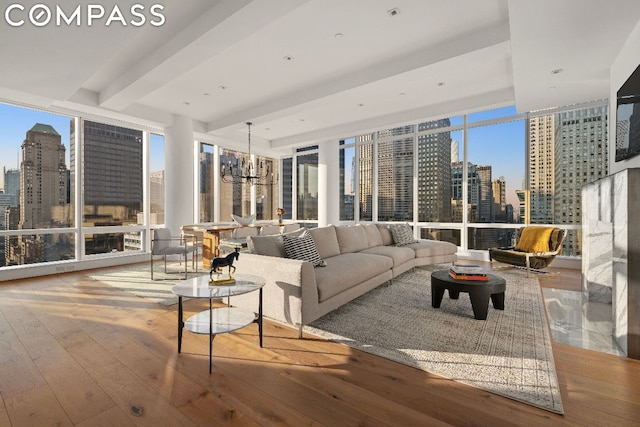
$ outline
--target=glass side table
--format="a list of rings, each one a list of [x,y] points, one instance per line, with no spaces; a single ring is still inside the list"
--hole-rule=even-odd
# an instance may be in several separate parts
[[[212,346],[213,340],[217,334],[232,332],[254,323],[258,323],[260,348],[263,346],[262,301],[262,289],[265,284],[264,278],[254,275],[238,274],[234,276],[236,283],[228,285],[209,285],[209,275],[192,278],[181,281],[172,287],[172,292],[179,297],[178,318],[178,353],[181,352],[183,328],[197,334],[209,334],[209,373],[212,373]],[[242,309],[229,306],[229,297],[255,291],[259,291],[258,314]],[[209,298],[209,309],[196,314],[183,321],[183,297],[194,298]],[[213,308],[212,303],[213,298],[224,298],[227,297],[227,307]]]

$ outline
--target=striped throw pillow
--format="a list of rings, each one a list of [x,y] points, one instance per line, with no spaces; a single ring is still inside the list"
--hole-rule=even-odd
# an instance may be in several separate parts
[[[299,236],[283,235],[283,240],[286,257],[288,258],[312,262],[311,263],[316,267],[325,267],[327,264],[320,256],[312,236],[307,232],[306,232]]]

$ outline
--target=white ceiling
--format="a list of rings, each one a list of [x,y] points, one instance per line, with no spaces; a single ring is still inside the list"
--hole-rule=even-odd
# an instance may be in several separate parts
[[[79,5],[102,4],[109,13],[117,3],[127,21],[132,18],[129,8],[134,3],[145,4],[147,20],[151,4],[161,4],[166,21],[162,26],[105,25],[106,17],[87,26],[85,8],[80,26],[9,26],[4,18],[0,20],[0,99],[59,110],[96,114],[158,128],[170,126],[176,114],[191,117],[199,138],[245,147],[247,121],[253,122],[252,137],[258,151],[277,150],[284,152],[294,146],[349,136],[420,119],[441,117],[496,106],[515,104],[519,113],[609,97],[609,68],[627,38],[640,19],[640,0],[262,0],[100,1],[57,0],[66,14]],[[12,11],[11,18],[27,17],[32,2],[21,2],[27,11]],[[393,17],[387,12],[395,8],[399,11]]]

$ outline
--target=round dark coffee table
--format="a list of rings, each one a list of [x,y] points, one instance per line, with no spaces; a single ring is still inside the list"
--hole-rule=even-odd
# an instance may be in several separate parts
[[[441,304],[445,290],[448,290],[450,299],[458,299],[460,292],[465,292],[469,294],[475,319],[482,320],[486,320],[488,312],[489,299],[491,299],[494,309],[504,310],[504,295],[506,287],[506,282],[504,278],[492,274],[488,274],[489,279],[486,281],[456,280],[450,276],[448,270],[439,270],[432,273],[431,278],[432,308],[439,308]]]

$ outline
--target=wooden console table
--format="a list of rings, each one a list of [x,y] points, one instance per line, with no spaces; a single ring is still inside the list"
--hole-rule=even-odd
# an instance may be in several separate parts
[[[215,225],[207,227],[203,234],[203,254],[202,252],[203,267],[206,271],[210,269],[211,260],[219,255],[218,246],[220,242],[220,233],[227,231],[232,231],[240,226],[236,224],[232,224],[228,225]]]

